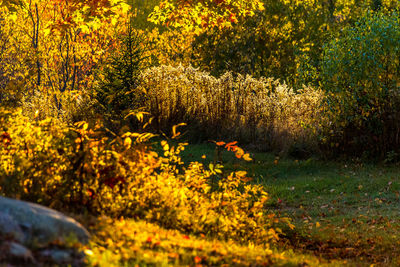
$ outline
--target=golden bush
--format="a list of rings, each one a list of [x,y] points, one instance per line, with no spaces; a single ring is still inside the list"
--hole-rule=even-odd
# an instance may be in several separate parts
[[[166,227],[196,234],[203,234],[241,241],[263,242],[276,240],[281,231],[276,227],[276,223],[284,221],[290,224],[286,219],[279,219],[265,207],[268,196],[262,186],[250,184],[245,172],[234,172],[227,176],[222,175],[221,166],[206,166],[199,162],[183,163],[180,154],[186,144],[171,145],[166,141],[161,141],[162,153],[156,153],[149,142],[154,135],[150,133],[126,133],[111,140],[104,135],[99,124],[91,127],[85,122],[78,123],[73,126],[64,125],[53,119],[41,120],[37,117],[33,120],[22,115],[21,111],[13,112],[2,109],[0,113],[1,132],[0,137],[0,192],[9,196],[42,203],[51,207],[76,211],[88,211],[94,214],[105,214],[116,217],[123,216],[143,219]]]

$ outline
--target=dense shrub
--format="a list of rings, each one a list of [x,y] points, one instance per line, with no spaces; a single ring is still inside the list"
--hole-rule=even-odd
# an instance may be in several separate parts
[[[386,15],[382,13],[366,15],[352,27],[346,28],[340,38],[335,39],[325,46],[320,78],[323,89],[326,93],[327,115],[329,125],[326,125],[328,144],[338,148],[345,152],[360,155],[367,151],[372,155],[383,155],[389,151],[400,149],[400,113],[399,82],[400,64],[399,60],[400,52],[400,22],[398,14]]]
[[[94,214],[106,214],[110,216],[127,216],[155,222],[164,227],[200,234],[208,234],[222,238],[231,238],[241,241],[264,242],[277,239],[280,231],[274,224],[280,220],[264,208],[268,197],[262,186],[249,184],[245,172],[237,172],[222,176],[221,166],[206,166],[196,161],[184,166],[179,154],[186,144],[170,146],[166,141],[162,141],[163,157],[151,150],[148,141],[153,135],[149,133],[129,133],[109,141],[96,125],[92,130],[84,121],[72,127],[64,126],[53,119],[39,120],[31,120],[18,113],[1,110],[0,117],[0,193],[8,196],[30,200],[57,208],[78,211],[86,210]]]
[[[154,117],[154,121],[158,130],[169,129],[174,124],[185,122],[189,124],[189,131],[198,138],[204,140],[218,138],[239,140],[243,143],[251,143],[262,149],[273,149],[286,152],[295,141],[313,145],[321,97],[321,93],[311,88],[305,88],[297,93],[284,84],[280,84],[277,80],[263,78],[255,79],[249,76],[236,75],[236,77],[231,73],[225,73],[219,79],[191,67],[181,67],[162,66],[145,70],[141,76],[141,85],[147,92],[148,100],[145,107]]]

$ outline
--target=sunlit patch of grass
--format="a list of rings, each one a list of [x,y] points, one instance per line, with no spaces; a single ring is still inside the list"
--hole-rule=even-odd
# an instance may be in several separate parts
[[[241,245],[232,241],[222,241],[201,236],[190,235],[174,230],[167,230],[156,225],[141,221],[119,219],[115,220],[104,217],[99,219],[91,229],[95,235],[86,251],[88,265],[94,266],[133,266],[137,265],[144,266],[166,266],[170,265],[177,266],[267,266],[271,265],[280,266],[342,266],[344,262],[331,261],[329,262],[307,254],[295,253],[291,250],[285,251],[278,251],[267,246]]]

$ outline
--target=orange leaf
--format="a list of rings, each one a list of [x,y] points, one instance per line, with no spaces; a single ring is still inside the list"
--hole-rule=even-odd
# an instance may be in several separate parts
[[[241,177],[240,180],[245,183],[247,183],[253,180],[252,178],[248,177]]]
[[[202,258],[198,256],[195,256],[194,259],[195,263],[197,264],[201,262],[202,260]]]
[[[235,141],[233,142],[228,143],[227,142],[226,147],[231,147],[237,144],[237,141]]]
[[[235,151],[239,148],[236,146],[237,142],[238,141],[234,141],[234,142],[227,143],[225,146],[225,149],[226,147],[228,151]]]
[[[221,141],[219,142],[215,142],[217,146],[221,146],[225,145],[225,142]]]

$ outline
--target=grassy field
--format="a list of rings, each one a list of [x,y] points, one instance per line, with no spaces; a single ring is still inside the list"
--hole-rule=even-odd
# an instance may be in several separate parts
[[[223,152],[220,159],[226,167],[227,171],[239,168],[243,168],[254,178],[254,182],[264,184],[271,197],[270,208],[278,211],[282,214],[293,219],[296,229],[283,238],[281,246],[300,252],[313,254],[323,259],[330,260],[334,259],[346,261],[350,264],[361,265],[400,265],[400,212],[399,208],[400,200],[400,171],[398,166],[392,166],[369,164],[355,161],[349,162],[344,161],[328,162],[315,159],[299,160],[287,158],[280,159],[271,154],[259,153],[253,154],[253,162],[245,163],[234,158],[230,152]],[[215,159],[215,149],[213,145],[194,145],[184,153],[184,157],[189,160],[199,159],[204,155],[209,159]]]

